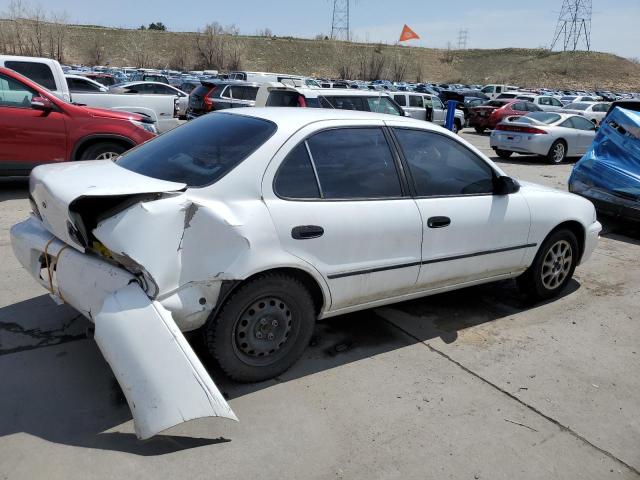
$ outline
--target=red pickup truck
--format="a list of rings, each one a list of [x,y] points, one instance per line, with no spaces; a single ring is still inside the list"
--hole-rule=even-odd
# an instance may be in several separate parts
[[[0,67],[0,176],[27,175],[31,169],[39,164],[75,160],[106,159],[117,156],[130,148],[153,138],[156,134],[156,128],[152,120],[138,114],[79,106],[64,101],[36,83],[10,69]]]

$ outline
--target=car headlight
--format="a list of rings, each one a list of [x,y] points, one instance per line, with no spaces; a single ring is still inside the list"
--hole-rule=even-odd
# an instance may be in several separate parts
[[[142,122],[134,120],[129,120],[130,122],[136,126],[156,135],[158,134],[155,124],[152,123]]]

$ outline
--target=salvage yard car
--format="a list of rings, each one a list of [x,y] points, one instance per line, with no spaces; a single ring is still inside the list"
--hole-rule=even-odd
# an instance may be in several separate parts
[[[40,166],[33,171],[29,185],[33,216],[11,228],[11,241],[17,259],[54,297],[69,304],[95,323],[95,339],[127,396],[138,436],[144,439],[178,423],[202,416],[236,417],[180,331],[202,330],[209,350],[227,376],[240,381],[261,381],[281,374],[298,359],[309,342],[316,320],[511,277],[533,298],[548,299],[558,295],[569,282],[577,265],[591,257],[601,229],[592,204],[579,196],[511,179],[475,147],[439,126],[405,117],[330,109],[298,108],[243,108],[205,115],[124,154],[116,160]]]
[[[569,180],[569,190],[591,200],[600,212],[613,216],[640,223],[640,113],[626,108],[616,107],[606,117],[590,149],[575,166]],[[640,110],[640,102],[636,102],[635,108]],[[627,106],[635,106],[622,103]]]
[[[157,132],[154,123],[146,117],[132,113],[79,106],[68,103],[34,82],[10,69],[0,67],[0,176],[16,176],[28,174],[33,167],[43,163],[112,158],[155,136]]]
[[[596,127],[592,122],[581,116],[571,114],[550,112],[533,112],[524,116],[514,117],[509,117],[496,126],[491,135],[490,146],[500,158],[509,158],[514,152],[524,154],[533,154],[545,156],[549,163],[555,164],[562,163],[566,157],[576,157],[584,155],[590,147],[595,137]]]
[[[468,125],[474,128],[476,132],[481,134],[488,129],[493,130],[504,118],[525,115],[530,112],[542,111],[540,107],[532,103],[519,100],[506,100],[492,100],[475,107],[469,109]]]

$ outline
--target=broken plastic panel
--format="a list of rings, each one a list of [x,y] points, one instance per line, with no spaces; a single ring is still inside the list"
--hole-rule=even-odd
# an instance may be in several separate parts
[[[206,416],[223,417],[237,421],[237,418],[166,309],[157,302],[151,301],[137,284],[133,283],[106,297],[102,310],[95,315],[95,339],[106,360],[110,365],[122,389],[131,410],[138,438],[146,439],[170,427],[189,420]]]

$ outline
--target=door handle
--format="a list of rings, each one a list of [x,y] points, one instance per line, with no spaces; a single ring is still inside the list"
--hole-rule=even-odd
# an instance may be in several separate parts
[[[433,216],[435,217],[430,217],[427,222],[428,227],[431,228],[441,228],[446,227],[451,224],[451,220],[449,217],[443,216]]]
[[[300,240],[317,238],[321,237],[324,233],[324,229],[320,226],[312,225],[304,225],[302,226],[297,226],[292,229],[291,234],[292,238],[295,239]]]

